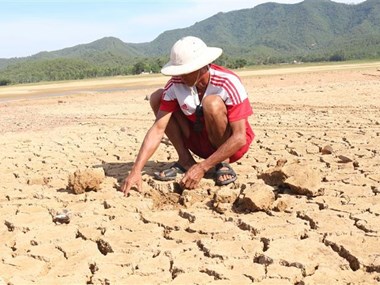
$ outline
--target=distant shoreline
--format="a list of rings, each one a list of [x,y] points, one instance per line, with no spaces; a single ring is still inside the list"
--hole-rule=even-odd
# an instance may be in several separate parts
[[[111,87],[107,89],[102,88],[98,89],[78,89],[57,93],[48,93],[44,92],[44,93],[22,94],[6,96],[6,94],[4,97],[0,96],[0,103],[14,102],[15,101],[29,100],[33,99],[34,100],[49,98],[60,97],[75,95],[80,95],[92,93],[97,93],[102,94],[100,93],[119,92],[117,91],[124,92],[134,90],[138,90],[146,88],[146,86],[141,85],[139,86],[135,86],[128,88]]]
[[[156,86],[161,86],[167,82],[168,78],[157,74],[153,76],[141,76],[115,77],[96,79],[77,80],[61,82],[49,82],[28,84],[0,87],[0,102],[5,102],[22,100],[43,98],[52,97],[58,97],[72,95],[99,92],[111,92],[133,90],[155,87]]]
[[[169,78],[160,74],[152,74],[150,75],[144,75],[103,78],[54,82],[48,82],[0,87],[0,103],[4,103],[14,101],[45,98],[50,97],[61,97],[71,95],[77,95],[97,92],[101,93],[108,92],[126,91],[144,89],[144,88],[163,87]],[[345,62],[337,64],[303,64],[275,66],[266,66],[258,69],[254,68],[241,69],[235,71],[241,78],[259,76],[269,76],[283,74],[330,71],[359,69],[373,67],[377,67],[380,77],[380,61],[372,62],[357,63]]]

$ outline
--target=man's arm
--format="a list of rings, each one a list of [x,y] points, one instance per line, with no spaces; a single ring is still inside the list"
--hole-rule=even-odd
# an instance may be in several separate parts
[[[198,184],[203,177],[206,172],[217,164],[224,161],[230,157],[238,151],[242,147],[246,144],[246,125],[245,118],[234,122],[230,122],[230,126],[232,131],[232,135],[214,152],[211,156],[197,164],[193,165],[186,173],[184,177],[181,182],[183,187],[189,189],[194,189]]]
[[[151,157],[158,147],[163,137],[168,123],[170,119],[172,113],[167,112],[159,110],[157,114],[157,117],[155,122],[146,134],[134,164],[129,174],[126,178],[122,187],[122,190],[126,196],[133,185],[137,185],[138,191],[141,191],[141,172],[149,158]]]

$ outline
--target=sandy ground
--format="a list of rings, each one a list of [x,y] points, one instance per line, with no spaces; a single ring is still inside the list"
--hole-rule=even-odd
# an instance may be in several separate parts
[[[257,136],[249,151],[239,162],[232,165],[239,175],[236,183],[223,188],[215,186],[212,177],[203,178],[197,190],[181,192],[175,182],[162,183],[152,179],[153,172],[176,160],[176,154],[171,144],[165,139],[147,165],[143,175],[144,193],[132,192],[131,197],[124,197],[118,188],[131,167],[146,132],[154,121],[146,96],[167,79],[161,76],[138,77],[0,88],[0,194],[0,284],[244,284],[249,283],[274,284],[379,284],[380,277],[380,63],[286,68],[239,72],[248,91],[255,114],[249,119]],[[240,211],[231,197],[242,195],[249,189],[253,191],[263,183],[259,176],[274,167],[278,160],[285,160],[312,167],[321,173],[320,185],[324,192],[314,196],[301,195],[282,187],[273,187],[274,205],[264,210]],[[105,176],[99,190],[75,194],[68,187],[68,176],[85,167],[104,171]],[[224,197],[223,210],[215,209],[215,200]],[[70,95],[55,97],[45,95],[66,93]],[[327,147],[331,153],[322,152]]]

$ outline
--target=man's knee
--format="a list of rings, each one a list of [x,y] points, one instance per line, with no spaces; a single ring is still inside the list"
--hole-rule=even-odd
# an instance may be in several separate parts
[[[152,93],[150,97],[150,105],[155,114],[158,112],[160,105],[161,99],[164,89],[158,89]]]
[[[210,115],[214,114],[217,115],[226,114],[227,108],[226,110],[226,106],[222,99],[218,96],[214,95],[210,95],[203,98],[202,104],[204,112]]]

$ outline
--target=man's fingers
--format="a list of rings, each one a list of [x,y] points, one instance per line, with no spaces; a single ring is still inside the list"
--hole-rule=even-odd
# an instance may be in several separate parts
[[[187,179],[186,175],[181,179],[180,184],[182,188],[187,188],[186,181],[187,183]]]
[[[124,192],[124,196],[128,196],[129,190],[131,189],[126,189],[122,192]]]
[[[142,191],[142,181],[141,178],[138,182],[137,187],[137,191],[140,192]]]
[[[127,183],[125,183],[122,188],[122,192],[124,193],[124,196],[127,196],[129,191],[130,191],[131,186]]]
[[[122,191],[123,191],[125,196],[127,196],[133,186],[134,185],[135,185],[137,181],[135,183],[132,179],[132,182],[130,179],[126,179],[123,186]]]
[[[123,193],[124,191],[124,196],[128,196],[129,193],[132,188],[138,192],[141,192],[142,186],[142,182],[141,180],[137,180],[139,181],[131,182],[129,181],[124,184],[122,188]]]
[[[197,186],[197,182],[191,179],[186,176],[183,176],[185,177],[181,180],[181,184],[180,182],[182,188],[189,189],[193,189]]]

